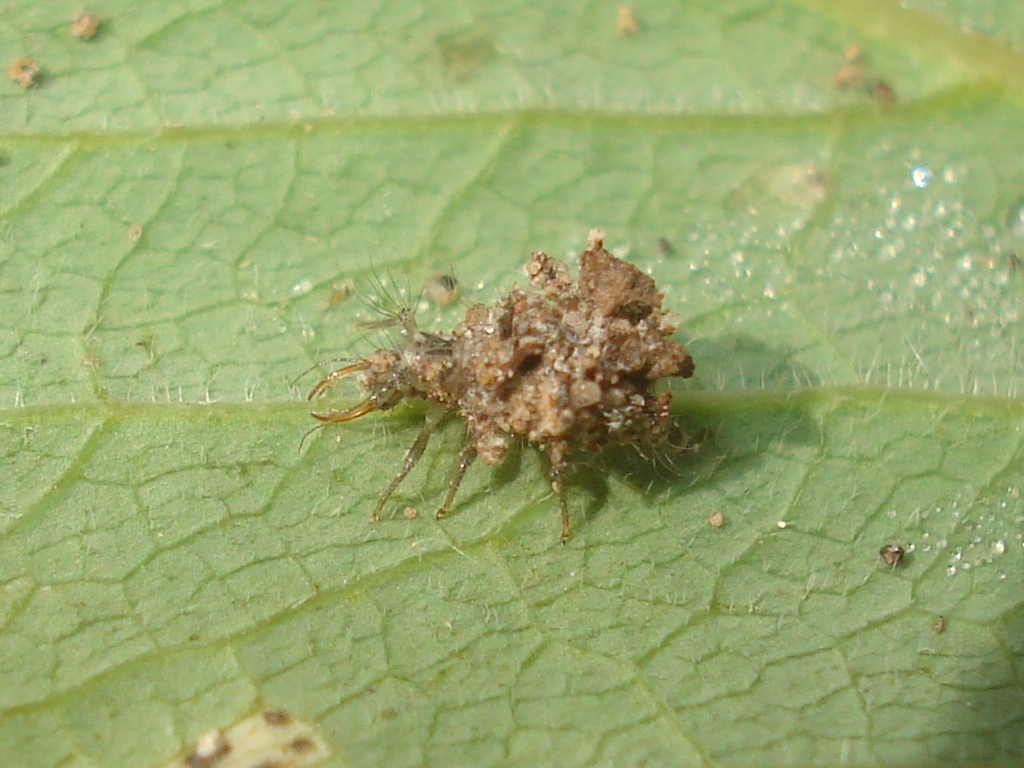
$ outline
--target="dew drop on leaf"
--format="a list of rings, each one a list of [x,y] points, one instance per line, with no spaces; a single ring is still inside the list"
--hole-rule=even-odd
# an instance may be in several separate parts
[[[1007,227],[1012,237],[1016,239],[1024,240],[1024,198],[1020,198],[1011,208],[1007,217]]]
[[[931,170],[924,166],[916,166],[911,169],[911,180],[915,187],[923,189],[930,185],[933,178]]]

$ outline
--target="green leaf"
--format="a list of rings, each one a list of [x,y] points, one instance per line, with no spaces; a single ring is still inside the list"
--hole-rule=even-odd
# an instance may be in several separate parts
[[[1024,12],[1013,2],[826,0],[635,4],[636,32],[619,34],[616,3],[104,2],[95,39],[74,39],[66,3],[13,1],[0,13],[0,50],[40,62],[39,84],[0,83],[0,752],[12,766],[158,767],[210,728],[232,724],[262,705],[288,708],[316,725],[339,765],[968,763],[1020,761],[1024,651],[1021,250],[1024,189]],[[413,406],[302,436],[312,425],[297,376],[321,358],[364,354],[389,340],[359,325],[374,316],[357,294],[387,288],[412,295],[433,276],[455,274],[463,297],[448,307],[423,300],[422,325],[446,331],[473,302],[491,303],[516,280],[531,249],[571,258],[594,225],[606,229],[608,246],[658,279],[698,365],[695,379],[677,387],[676,412],[701,449],[658,468],[618,450],[580,465],[570,481],[574,533],[564,548],[541,457],[526,447],[497,468],[473,466],[449,519],[433,520],[462,439],[457,418],[448,422],[377,524],[368,515],[414,438],[421,413]],[[856,43],[864,86],[838,88],[834,77]],[[891,568],[878,555],[882,544],[903,545],[905,561]]]

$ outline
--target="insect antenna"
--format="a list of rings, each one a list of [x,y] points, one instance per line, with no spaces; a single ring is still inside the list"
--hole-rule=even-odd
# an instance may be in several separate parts
[[[300,441],[297,452],[300,453],[304,444],[309,436],[315,432],[323,428],[326,425],[323,423],[319,423],[305,432],[303,436]]]

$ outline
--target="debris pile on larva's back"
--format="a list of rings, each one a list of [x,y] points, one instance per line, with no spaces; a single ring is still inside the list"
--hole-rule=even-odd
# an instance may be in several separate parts
[[[609,443],[659,443],[669,427],[670,392],[655,392],[655,383],[664,377],[691,377],[695,366],[682,345],[670,338],[678,320],[661,309],[663,297],[652,279],[603,249],[603,232],[592,230],[587,248],[579,257],[579,281],[573,282],[565,263],[534,251],[525,267],[534,290],[513,289],[492,308],[476,304],[449,335],[419,332],[410,313],[401,314],[403,342],[398,349],[382,349],[329,375],[312,390],[311,399],[347,373],[362,371],[361,383],[370,395],[361,403],[345,411],[313,415],[323,422],[345,422],[375,410],[389,410],[405,397],[419,397],[435,403],[401,469],[380,498],[373,514],[374,518],[423,453],[432,432],[446,412],[457,412],[466,422],[467,440],[438,516],[446,515],[467,468],[477,456],[492,465],[502,461],[513,437],[520,436],[544,451],[548,457],[551,483],[561,502],[563,541],[570,533],[564,476],[571,451],[597,451]]]

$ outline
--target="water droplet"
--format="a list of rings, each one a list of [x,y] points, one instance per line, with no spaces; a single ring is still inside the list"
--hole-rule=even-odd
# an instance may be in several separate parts
[[[294,284],[292,288],[292,294],[296,296],[302,296],[310,293],[313,289],[313,284],[311,280],[307,279],[303,279]]]
[[[764,296],[770,299],[776,299],[776,290],[774,286],[769,283],[764,286],[763,293]]]
[[[924,166],[916,166],[911,169],[911,180],[915,187],[920,188],[925,188],[930,184],[933,179],[933,175],[930,169]]]
[[[901,238],[896,240],[897,241],[888,242],[882,246],[879,252],[879,258],[883,261],[890,261],[894,259],[902,252],[904,244]]]
[[[1011,208],[1007,217],[1007,226],[1012,236],[1017,239],[1024,239],[1024,198],[1020,198]]]
[[[956,575],[957,571],[957,567],[955,565],[951,565],[947,568],[947,572],[946,570],[948,576],[952,576]]]
[[[991,549],[993,556],[999,556],[1003,554],[1006,550],[1005,540],[1000,539],[993,543]]]

